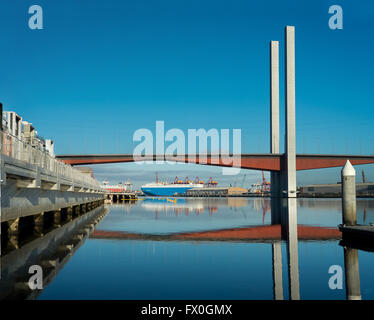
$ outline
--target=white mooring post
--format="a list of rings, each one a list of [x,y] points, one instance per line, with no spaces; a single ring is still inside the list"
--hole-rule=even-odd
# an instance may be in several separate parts
[[[356,211],[356,185],[355,180],[356,174],[355,170],[351,164],[348,159],[341,172],[342,192],[342,203],[343,221],[343,225],[349,226],[356,225],[357,220]]]

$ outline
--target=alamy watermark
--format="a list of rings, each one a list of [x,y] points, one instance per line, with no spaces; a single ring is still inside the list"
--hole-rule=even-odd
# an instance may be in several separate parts
[[[33,15],[29,18],[28,24],[29,28],[33,30],[38,29],[43,29],[43,11],[41,6],[37,5],[33,5],[29,7],[28,13]]]
[[[339,290],[343,289],[343,271],[341,266],[339,265],[333,265],[329,267],[328,273],[333,275],[329,278],[328,285],[331,290],[334,290],[339,289]]]
[[[31,265],[28,271],[29,274],[33,274],[29,279],[29,280],[28,284],[30,289],[33,290],[39,289],[39,290],[43,289],[43,271],[41,266],[39,265]]]
[[[337,29],[343,29],[343,10],[341,6],[337,5],[333,5],[329,7],[329,9],[328,13],[333,15],[329,18],[328,24],[330,29],[334,30]]]
[[[241,129],[232,129],[232,144],[230,148],[230,129],[223,129],[219,130],[214,128],[208,130],[202,129],[188,129],[187,134],[187,140],[185,133],[180,129],[175,128],[168,130],[165,134],[165,128],[164,121],[156,121],[155,128],[155,139],[151,130],[144,128],[136,130],[133,135],[133,142],[140,142],[134,149],[133,156],[136,163],[144,163],[144,161],[152,161],[151,156],[156,154],[156,164],[173,163],[178,159],[184,159],[190,163],[207,164],[229,166],[222,168],[222,175],[236,175],[240,173],[241,159]],[[210,149],[209,146],[209,139],[210,141]]]

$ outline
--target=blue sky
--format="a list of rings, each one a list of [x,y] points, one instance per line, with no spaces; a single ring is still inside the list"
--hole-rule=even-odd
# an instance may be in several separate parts
[[[55,140],[57,154],[76,153],[131,153],[136,145],[132,140],[133,132],[141,127],[155,131],[155,120],[164,120],[166,129],[179,128],[187,132],[188,128],[242,129],[242,151],[248,153],[264,153],[269,151],[269,40],[280,40],[281,82],[281,133],[284,128],[284,26],[293,24],[296,29],[296,96],[297,152],[302,153],[331,153],[374,154],[374,136],[372,132],[374,113],[372,94],[374,82],[373,41],[374,2],[370,1],[291,1],[186,1],[164,0],[116,1],[78,0],[50,1],[2,0],[0,6],[0,35],[2,39],[0,97],[5,110],[13,110],[35,125],[41,135]],[[298,173],[299,183],[320,182],[336,182],[339,169]],[[139,168],[124,164],[113,166],[94,166],[98,178],[102,178],[108,170],[114,173],[119,170],[118,178],[132,177]],[[43,8],[44,30],[32,30],[28,28],[28,7],[37,3]],[[343,9],[343,30],[332,30],[328,28],[329,5],[339,4]],[[184,170],[196,171],[198,175],[214,175],[220,169],[185,165],[180,167],[160,168],[171,176],[178,172],[184,177]],[[367,177],[374,179],[374,166],[365,166]],[[144,179],[154,180],[146,172],[158,169],[144,170]],[[260,172],[250,172],[251,179],[256,180]]]

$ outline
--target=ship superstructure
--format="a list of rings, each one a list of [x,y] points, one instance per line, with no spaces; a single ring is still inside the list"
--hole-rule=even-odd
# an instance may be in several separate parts
[[[158,178],[156,174],[156,182],[143,185],[141,188],[144,194],[151,196],[166,196],[183,195],[187,192],[185,191],[196,188],[202,188],[208,186],[208,185],[213,186],[219,184],[211,178],[209,179],[208,183],[205,183],[197,177],[194,181],[190,180],[187,176],[183,181],[177,177],[176,177],[172,183],[162,182],[158,181]]]

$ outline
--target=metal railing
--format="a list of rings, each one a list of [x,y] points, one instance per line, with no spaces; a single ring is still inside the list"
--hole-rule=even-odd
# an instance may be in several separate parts
[[[47,173],[60,178],[60,180],[68,181],[75,185],[79,185],[85,188],[97,190],[102,190],[98,181],[87,174],[83,173],[69,165],[51,156],[47,151],[38,149],[38,148],[6,132],[0,130],[1,153],[14,159],[37,166]]]

